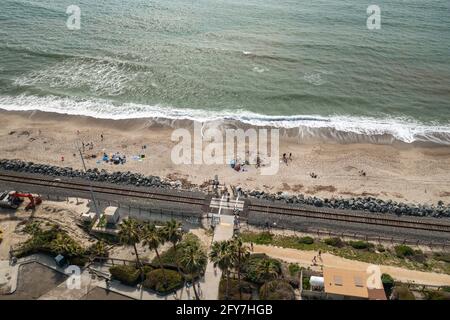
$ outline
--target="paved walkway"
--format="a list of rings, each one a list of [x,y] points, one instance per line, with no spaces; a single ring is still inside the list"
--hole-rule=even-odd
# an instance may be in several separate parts
[[[201,282],[202,293],[203,293],[201,298],[207,300],[218,300],[218,293],[219,285],[222,273],[219,269],[215,269],[212,262],[209,261],[206,268],[205,275]],[[213,241],[221,241],[230,239],[233,235],[233,230],[234,216],[226,215],[222,215],[220,224],[215,227],[215,233],[214,231]]]

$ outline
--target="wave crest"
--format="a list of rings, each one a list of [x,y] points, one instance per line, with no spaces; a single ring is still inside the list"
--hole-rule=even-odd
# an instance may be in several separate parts
[[[11,111],[29,111],[36,110],[63,114],[89,116],[94,118],[120,120],[125,119],[148,119],[188,120],[202,122],[218,121],[237,122],[247,125],[288,129],[294,132],[301,138],[325,138],[337,140],[341,142],[358,142],[391,143],[398,141],[407,143],[420,142],[429,142],[442,145],[450,145],[450,125],[424,124],[405,118],[380,118],[345,116],[336,115],[327,117],[314,115],[273,116],[259,114],[243,110],[225,110],[217,111],[183,108],[175,108],[159,105],[147,105],[131,103],[114,103],[108,100],[98,99],[93,100],[68,98],[52,96],[41,97],[29,95],[21,95],[19,96],[0,96],[0,108]]]

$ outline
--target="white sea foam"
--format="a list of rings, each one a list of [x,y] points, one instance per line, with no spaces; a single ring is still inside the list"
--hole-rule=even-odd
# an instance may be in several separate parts
[[[259,114],[243,110],[226,110],[216,111],[185,108],[175,108],[159,105],[146,105],[130,103],[117,104],[106,100],[77,100],[70,98],[64,98],[52,96],[42,97],[26,95],[18,96],[0,96],[0,108],[12,111],[28,111],[35,110],[73,115],[81,115],[104,119],[112,119],[116,120],[125,119],[154,118],[176,120],[189,120],[202,122],[226,120],[231,121],[236,121],[255,126],[266,126],[290,129],[299,128],[299,135],[313,135],[323,129],[328,129],[324,136],[333,137],[338,137],[344,134],[352,134],[370,137],[377,136],[389,136],[393,139],[409,143],[417,141],[432,142],[439,144],[450,145],[450,124],[445,125],[423,124],[409,119],[397,118],[379,118],[344,116],[337,115],[328,117],[312,115],[305,116],[301,115],[291,116],[272,116]]]
[[[69,59],[42,70],[31,72],[22,76],[15,80],[15,85],[20,87],[25,86],[38,86],[43,85],[52,88],[69,88],[74,89],[79,88],[81,89],[86,88],[92,93],[98,95],[103,95],[114,96],[123,94],[128,88],[128,84],[138,76],[137,72],[129,69],[128,65],[118,62],[103,60],[95,60],[94,59]]]

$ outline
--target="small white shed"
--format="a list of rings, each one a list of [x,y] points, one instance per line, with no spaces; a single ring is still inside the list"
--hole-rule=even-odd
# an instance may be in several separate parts
[[[118,222],[119,218],[119,211],[117,207],[110,206],[106,208],[104,212],[104,216],[106,217],[106,222],[110,224],[115,224]]]
[[[324,278],[322,277],[315,276],[311,276],[310,279],[310,284],[311,288],[318,289],[323,289],[324,287]]]

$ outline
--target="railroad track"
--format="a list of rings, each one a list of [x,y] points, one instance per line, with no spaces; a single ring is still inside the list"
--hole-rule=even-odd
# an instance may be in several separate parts
[[[450,233],[450,224],[441,220],[438,222],[415,220],[410,220],[350,212],[342,212],[331,210],[322,210],[314,208],[298,207],[291,207],[283,205],[263,204],[257,204],[250,201],[247,209],[253,212],[285,216],[300,217],[333,221],[402,228],[413,230],[417,230]],[[93,184],[92,191],[97,194],[102,194],[112,196],[121,196],[130,197],[147,200],[154,200],[198,206],[205,206],[205,197],[193,195],[175,194],[166,193],[154,190],[141,191],[125,187],[115,187],[107,185],[101,186]],[[22,176],[0,173],[0,181],[48,188],[55,188],[65,190],[69,192],[90,192],[91,186],[87,183],[74,182],[55,178],[39,178],[27,176]]]
[[[92,191],[96,194],[100,194],[118,196],[124,196],[148,200],[154,200],[172,202],[199,206],[203,206],[205,203],[205,199],[201,197],[189,196],[178,194],[171,194],[154,191],[144,191],[108,186],[102,186],[92,185]],[[81,183],[64,180],[64,181],[57,179],[48,179],[29,177],[22,177],[14,175],[9,175],[1,173],[0,176],[0,182],[2,181],[7,182],[49,188],[49,187],[75,192],[91,192],[91,186],[86,183]]]
[[[250,211],[268,214],[319,219],[344,222],[393,227],[410,229],[432,231],[450,233],[450,224],[440,220],[437,222],[414,220],[409,220],[371,215],[352,213],[333,212],[332,210],[318,210],[311,208],[298,207],[298,208],[283,206],[278,206],[252,203],[248,206],[248,210]]]

